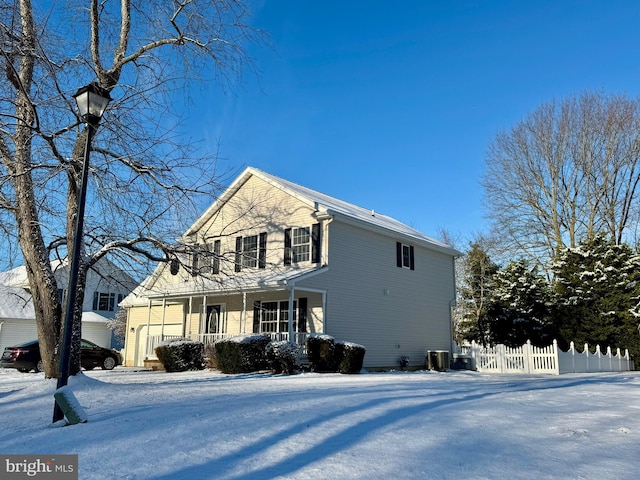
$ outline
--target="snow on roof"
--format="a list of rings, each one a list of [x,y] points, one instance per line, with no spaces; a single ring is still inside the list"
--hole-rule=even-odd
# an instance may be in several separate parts
[[[84,311],[82,314],[82,322],[97,323],[106,323],[112,320],[110,319],[92,311]]]
[[[307,203],[311,207],[322,213],[341,216],[358,222],[362,225],[406,236],[456,256],[460,253],[447,245],[389,216],[353,204],[272,175],[253,167],[248,167],[229,187],[220,197],[187,231],[185,235],[189,235],[193,233],[225,203],[251,176],[255,176]]]
[[[312,267],[289,270],[267,270],[247,271],[246,274],[235,276],[228,276],[212,279],[197,277],[190,281],[177,284],[169,284],[147,288],[148,282],[144,282],[130,294],[121,301],[120,306],[126,307],[146,304],[148,298],[179,297],[190,295],[197,295],[231,293],[236,293],[242,291],[260,291],[283,287],[312,276],[328,271],[328,267]]]
[[[8,285],[0,285],[0,319],[35,319],[35,312],[31,294],[22,288]]]
[[[0,272],[0,285],[14,286],[15,287],[30,288],[26,270],[26,266],[22,265],[6,272]],[[51,265],[52,271],[56,272],[60,268],[66,266],[66,261],[58,260],[52,260]]]

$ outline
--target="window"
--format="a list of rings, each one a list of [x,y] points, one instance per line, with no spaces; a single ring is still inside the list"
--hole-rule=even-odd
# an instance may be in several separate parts
[[[403,252],[402,250],[403,262],[403,267],[410,267],[411,261],[410,251],[410,247],[406,245],[402,245]]]
[[[284,264],[287,265],[311,261],[313,263],[320,263],[320,224],[315,224],[310,227],[305,227],[287,228],[284,232]]]
[[[257,267],[258,240],[257,234],[252,236],[247,236],[243,238],[242,251],[242,267]]]
[[[295,263],[309,261],[310,257],[310,230],[307,226],[302,228],[294,228],[292,231],[292,262]]]
[[[114,311],[115,307],[116,294],[112,293],[94,292],[93,307],[93,311]]]
[[[192,255],[192,276],[212,274],[218,274],[220,270],[220,256],[221,240],[216,240],[211,244],[195,246]]]
[[[244,268],[266,268],[267,233],[263,232],[257,235],[238,237],[236,239],[235,271],[240,272]]]
[[[273,333],[288,332],[288,321],[289,313],[288,309],[289,301],[275,301],[273,302],[262,302],[260,306],[260,320],[259,333]],[[297,327],[297,311],[296,313],[297,302],[294,300],[293,313],[293,330],[296,331]]]
[[[397,266],[400,268],[407,268],[411,270],[415,270],[414,247],[409,245],[403,244],[401,242],[397,242],[396,247]]]
[[[221,240],[215,240],[213,245],[212,266],[212,273],[217,275],[220,271],[220,258]]]

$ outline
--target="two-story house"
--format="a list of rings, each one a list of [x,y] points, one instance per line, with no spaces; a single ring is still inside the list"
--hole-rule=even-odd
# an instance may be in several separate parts
[[[87,272],[86,293],[83,304],[82,331],[83,338],[105,347],[122,347],[115,340],[107,323],[115,316],[119,302],[130,293],[137,284],[131,276],[106,259],[102,259]],[[6,347],[37,339],[37,331],[34,308],[25,266],[21,266],[0,274],[0,352]],[[67,261],[55,260],[51,264],[57,283],[59,296],[63,298],[68,281]]]
[[[452,350],[451,308],[455,298],[454,258],[458,255],[457,251],[392,218],[323,194],[253,168],[247,168],[183,235],[182,241],[200,248],[183,266],[163,264],[121,303],[128,310],[125,365],[138,366],[154,356],[153,351],[159,341],[176,336],[190,337],[209,343],[223,337],[251,333],[267,333],[275,339],[286,339],[304,345],[307,335],[325,333],[336,339],[358,343],[367,347],[364,364],[367,369],[397,367],[402,356],[408,356],[412,366],[424,365],[426,350]]]

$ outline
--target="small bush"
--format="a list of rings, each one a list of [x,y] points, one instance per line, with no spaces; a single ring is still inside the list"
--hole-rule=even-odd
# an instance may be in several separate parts
[[[339,342],[335,344],[335,356],[337,363],[337,372],[344,374],[357,374],[362,370],[364,357],[366,352],[365,346],[348,342]]]
[[[314,335],[307,338],[306,343],[308,359],[311,365],[311,370],[318,372],[336,372],[337,363],[335,360],[335,343],[334,338],[328,335]]]
[[[167,372],[179,372],[191,370],[198,370],[204,368],[204,343],[185,339],[179,339],[163,343],[156,347],[155,352],[159,360]]]
[[[273,373],[277,373],[294,374],[299,368],[298,362],[300,351],[300,347],[296,344],[285,341],[273,341],[266,345],[266,355],[267,361]]]
[[[214,344],[215,352],[215,359],[216,367],[224,373],[232,374],[239,373],[247,373],[267,369],[267,363],[265,349],[267,345],[271,340],[268,335],[249,335],[232,337],[220,340]]]

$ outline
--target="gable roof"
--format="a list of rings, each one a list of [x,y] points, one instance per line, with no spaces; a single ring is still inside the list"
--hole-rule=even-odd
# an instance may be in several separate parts
[[[248,167],[242,172],[210,207],[203,213],[185,233],[183,238],[195,234],[253,175],[301,201],[317,211],[321,215],[326,215],[336,217],[346,222],[354,223],[363,228],[402,237],[454,256],[461,255],[458,251],[393,218],[316,191],[270,174],[252,167]]]

